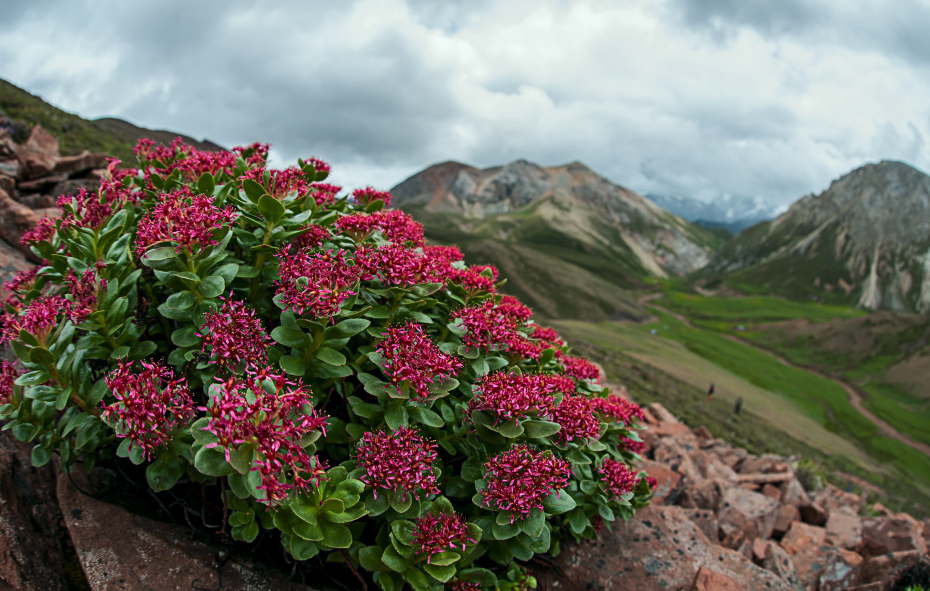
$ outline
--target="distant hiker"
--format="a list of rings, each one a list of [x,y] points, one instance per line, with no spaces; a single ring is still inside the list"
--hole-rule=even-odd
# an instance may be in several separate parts
[[[735,402],[734,409],[734,413],[738,415],[740,412],[743,404],[743,400],[742,397],[738,397]]]
[[[711,383],[708,389],[707,394],[708,392],[707,402],[711,402],[713,395],[715,391],[715,387],[714,383]]]

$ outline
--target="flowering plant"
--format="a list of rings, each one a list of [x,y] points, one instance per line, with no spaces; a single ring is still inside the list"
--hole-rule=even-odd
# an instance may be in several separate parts
[[[341,188],[325,183],[330,167],[314,158],[282,171],[266,167],[267,146],[258,144],[221,153],[200,152],[178,142],[162,147],[143,139],[136,148],[140,169],[127,169],[112,161],[98,191],[60,198],[63,217],[41,223],[23,239],[45,263],[9,282],[1,333],[19,362],[0,362],[0,415],[17,439],[34,442],[32,464],[46,464],[56,449],[64,466],[125,459],[143,467],[155,492],[176,487],[181,478],[221,489],[226,522],[234,539],[250,544],[263,530],[274,534],[297,561],[330,552],[389,591],[408,585],[417,590],[502,588],[533,579],[512,569],[513,560],[529,561],[535,553],[556,553],[563,538],[594,538],[602,522],[628,517],[651,496],[650,482],[633,468],[640,442],[634,422],[642,416],[638,407],[599,384],[597,367],[571,352],[554,330],[534,323],[531,309],[500,293],[496,268],[466,265],[458,248],[425,244],[422,227],[402,211],[388,209],[391,195],[367,187],[340,197]]]

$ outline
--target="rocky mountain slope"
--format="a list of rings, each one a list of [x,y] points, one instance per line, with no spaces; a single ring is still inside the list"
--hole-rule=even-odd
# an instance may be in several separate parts
[[[639,317],[643,312],[632,299],[617,289],[638,286],[645,276],[669,277],[683,275],[703,266],[721,241],[714,234],[665,211],[644,198],[600,176],[577,161],[563,166],[543,167],[523,160],[482,170],[453,161],[432,166],[392,188],[396,205],[412,213],[425,227],[430,240],[459,244],[471,262],[488,262],[496,265],[517,281],[507,287],[545,316],[598,319],[618,316]]]
[[[924,312],[930,309],[930,176],[902,162],[884,161],[860,167],[837,180],[823,193],[802,198],[774,221],[760,224],[743,232],[716,253],[701,274],[738,289],[769,292],[795,298],[814,299],[866,308]]]

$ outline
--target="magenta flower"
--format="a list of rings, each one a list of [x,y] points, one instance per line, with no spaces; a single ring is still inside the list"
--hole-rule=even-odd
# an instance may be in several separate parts
[[[586,359],[579,357],[572,357],[565,355],[557,351],[556,356],[562,363],[565,369],[565,373],[579,380],[588,379],[594,381],[598,381],[600,374],[599,368]]]
[[[417,546],[416,554],[427,554],[427,564],[429,564],[433,555],[453,549],[461,548],[463,553],[468,542],[475,542],[471,535],[464,517],[454,513],[450,515],[441,512],[439,513],[429,513],[415,520],[413,533],[414,539],[413,543]]]
[[[554,394],[559,391],[566,392],[574,391],[574,382],[561,376],[542,374],[512,374],[501,371],[486,374],[475,384],[475,396],[469,402],[467,413],[471,415],[474,411],[487,411],[496,416],[499,421],[515,420],[518,425],[520,420],[531,418],[550,418],[554,409]]]
[[[629,426],[635,419],[641,421],[645,419],[643,411],[637,404],[617,395],[611,394],[606,398],[593,398],[592,401],[596,410],[605,419],[611,422],[618,422]]]
[[[234,376],[222,382],[221,393],[211,399],[206,410],[211,420],[205,429],[215,435],[219,441],[205,447],[223,447],[228,461],[232,451],[247,443],[254,445],[255,453],[252,470],[257,471],[261,478],[261,485],[256,487],[265,492],[264,503],[271,504],[286,498],[291,490],[306,490],[314,483],[317,487],[327,467],[315,456],[311,456],[301,444],[302,438],[313,431],[325,431],[328,417],[318,414],[312,403],[312,393],[300,383],[288,380],[284,374],[271,373],[267,368],[246,367],[246,376]],[[265,386],[274,389],[269,393]]]
[[[502,344],[515,333],[514,323],[496,310],[495,302],[489,300],[479,305],[460,308],[452,312],[451,318],[460,318],[467,332],[462,338],[462,343],[469,347],[474,347],[487,351],[496,345]]]
[[[552,328],[535,325],[530,335],[534,339],[544,348],[556,347],[560,347],[564,344],[557,332]]]
[[[312,165],[316,173],[322,173],[324,172],[328,174],[330,173],[331,169],[330,165],[324,161],[315,157],[310,157],[309,159],[305,160],[305,164],[309,164]]]
[[[236,164],[236,156],[232,152],[222,151],[212,152],[199,150],[191,148],[184,158],[176,163],[176,168],[182,171],[189,181],[196,182],[205,172],[215,176],[232,173]]]
[[[107,283],[105,279],[99,278],[94,270],[87,269],[79,278],[72,269],[67,279],[72,297],[70,316],[73,322],[81,323],[91,314],[97,310],[98,304],[98,289],[106,289]]]
[[[353,199],[358,203],[364,205],[368,205],[378,200],[382,200],[384,204],[384,208],[390,207],[392,197],[390,193],[386,191],[379,191],[369,186],[369,187],[354,190],[352,194]]]
[[[356,260],[359,267],[362,271],[362,279],[376,280],[387,286],[395,286],[406,287],[412,285],[432,282],[436,279],[435,262],[417,251],[401,245],[391,244],[375,248],[361,247],[356,253]]]
[[[266,361],[266,352],[271,340],[262,327],[260,321],[256,316],[255,311],[244,302],[231,299],[232,293],[229,299],[223,297],[219,298],[223,303],[218,311],[204,315],[205,322],[197,335],[203,339],[202,352],[206,353],[208,346],[211,350],[211,356],[217,360],[213,362],[233,367],[242,362],[257,365]]]
[[[24,233],[20,239],[20,243],[27,246],[41,242],[49,242],[56,233],[55,221],[45,216],[32,228]]]
[[[18,306],[20,296],[29,292],[35,285],[36,280],[38,276],[38,267],[29,267],[28,269],[18,272],[9,280],[3,284],[3,289],[9,292],[6,302],[15,307]]]
[[[485,267],[479,267],[473,266],[462,269],[452,269],[447,279],[450,282],[461,286],[471,296],[484,292],[494,293],[495,289],[495,282],[493,278],[481,273]]]
[[[451,582],[451,591],[481,591],[481,585],[475,582],[470,582],[456,579]]]
[[[357,242],[364,242],[374,231],[380,231],[386,240],[398,244],[409,244],[415,246],[422,246],[424,242],[422,225],[415,221],[406,213],[396,210],[390,211],[380,211],[370,214],[354,214],[341,217],[336,221],[337,228]]]
[[[644,441],[637,441],[625,436],[620,436],[619,438],[625,451],[641,455],[646,450],[646,445]]]
[[[623,463],[617,460],[610,458],[606,458],[598,470],[602,477],[601,480],[606,483],[607,491],[613,496],[619,498],[633,491],[637,484],[638,480],[637,476]]]
[[[11,403],[13,399],[15,380],[22,374],[11,361],[4,360],[0,360],[0,405]]]
[[[312,183],[310,186],[310,194],[313,196],[317,206],[328,205],[334,203],[336,195],[342,190],[341,186],[324,183]]]
[[[270,146],[266,143],[256,142],[248,146],[242,147],[235,147],[231,150],[236,154],[241,157],[252,167],[264,167],[267,160]]]
[[[377,350],[383,357],[383,370],[392,385],[400,392],[402,387],[408,386],[415,398],[422,399],[429,397],[429,389],[434,383],[443,381],[455,376],[457,370],[464,366],[452,355],[443,353],[423,331],[420,324],[408,323],[404,325],[388,328],[378,345]]]
[[[162,195],[162,200],[145,216],[139,220],[136,242],[136,254],[141,257],[153,246],[165,243],[175,243],[179,254],[184,248],[193,253],[198,252],[207,246],[219,244],[213,237],[213,231],[231,223],[238,215],[231,206],[221,210],[213,204],[213,198],[203,195],[192,195],[189,190],[185,189]]]
[[[533,313],[531,309],[522,303],[515,297],[507,295],[503,295],[497,305],[497,309],[506,316],[512,318],[517,322],[521,324],[526,323],[532,317]]]
[[[576,439],[597,439],[600,432],[600,423],[595,415],[595,408],[590,399],[583,396],[566,395],[555,409],[553,415],[553,421],[561,425],[561,429],[557,434],[558,442],[564,444]]]
[[[357,445],[357,464],[367,472],[359,479],[373,489],[376,498],[377,490],[382,489],[403,493],[404,499],[409,492],[418,499],[418,488],[429,494],[439,494],[439,489],[436,484],[432,466],[437,457],[436,443],[419,435],[415,430],[409,427],[401,427],[392,433],[380,432],[366,432]]]
[[[318,247],[325,241],[331,238],[329,231],[324,227],[316,225],[308,225],[303,233],[299,235],[294,239],[299,248],[307,248],[312,249]]]
[[[515,445],[507,451],[490,458],[485,464],[487,485],[481,492],[486,507],[527,515],[532,508],[543,509],[542,499],[552,493],[557,492],[566,487],[571,473],[570,464],[565,460],[555,457],[549,452],[539,452],[525,445]]]
[[[20,331],[24,330],[34,336],[40,344],[45,345],[50,334],[58,324],[60,315],[69,315],[71,310],[71,302],[60,296],[54,295],[39,297],[31,301],[27,307],[18,314],[7,314],[3,320],[3,342],[20,339]]]
[[[522,359],[529,359],[538,360],[542,354],[543,349],[537,344],[517,333],[513,333],[504,340],[507,354],[513,361],[518,361]]]
[[[80,189],[77,195],[63,195],[57,198],[57,206],[66,212],[63,222],[63,227],[85,227],[98,230],[109,218],[113,212],[113,204],[106,198],[106,194],[88,193],[85,189]],[[124,192],[129,193],[124,188]]]
[[[171,369],[160,364],[140,361],[142,369],[140,373],[133,373],[134,361],[127,363],[122,359],[118,368],[109,374],[104,380],[116,401],[103,409],[103,417],[112,423],[117,432],[117,437],[130,439],[130,452],[137,444],[142,450],[147,459],[160,447],[171,441],[171,432],[187,423],[194,416],[194,405],[185,379],[175,379]]]
[[[278,170],[257,168],[249,170],[240,176],[240,180],[251,179],[259,183],[274,198],[280,200],[293,194],[303,194],[308,191],[309,185],[301,169],[292,167],[284,170]],[[267,183],[263,180],[267,171],[269,179]]]
[[[286,310],[290,309],[299,315],[309,312],[312,316],[329,318],[338,313],[340,304],[355,292],[349,289],[359,278],[360,268],[349,264],[350,260],[345,251],[330,251],[315,253],[307,249],[302,249],[291,255],[290,245],[286,245],[278,252],[279,267],[278,294],[282,295]]]

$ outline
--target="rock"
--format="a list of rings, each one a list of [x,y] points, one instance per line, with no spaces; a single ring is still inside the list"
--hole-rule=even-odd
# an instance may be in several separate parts
[[[47,209],[56,207],[57,203],[56,199],[48,195],[34,193],[32,194],[21,194],[16,200],[31,209]]]
[[[712,440],[713,436],[706,426],[701,425],[696,430],[695,428],[694,433],[697,438],[701,440]]]
[[[8,160],[6,161],[0,161],[0,173],[9,177],[17,181],[23,177],[23,171],[22,164],[17,160]]]
[[[699,570],[691,587],[691,591],[742,591],[744,587],[733,578],[703,566]]]
[[[742,448],[732,449],[732,448],[717,454],[720,460],[720,461],[732,469],[737,470],[748,456],[748,452]]]
[[[798,589],[801,585],[800,579],[788,554],[784,548],[777,544],[769,542],[766,547],[766,551],[762,566],[779,577],[788,584],[791,588]]]
[[[720,507],[722,498],[725,490],[729,489],[729,483],[717,480],[704,480],[693,484],[684,490],[680,501],[680,505],[685,508],[706,509],[717,513]]]
[[[11,196],[15,196],[16,192],[16,184],[15,179],[11,176],[1,173],[0,174],[0,189],[6,193]]]
[[[769,497],[778,502],[781,500],[782,492],[779,488],[769,483],[765,483],[763,487],[761,493]]]
[[[799,506],[799,510],[802,521],[812,525],[823,525],[826,521],[828,515],[826,510],[815,502],[810,504]]]
[[[17,152],[18,158],[23,167],[25,179],[35,179],[49,174],[54,168],[59,156],[59,143],[52,135],[39,125],[35,125],[26,143],[19,146]]]
[[[68,561],[66,544],[67,534],[61,526],[61,515],[56,501],[54,472],[50,466],[40,469],[33,468],[30,461],[31,445],[15,442],[8,431],[0,435],[0,518],[0,588],[24,591],[64,591],[71,588],[64,570]]]
[[[765,557],[767,551],[767,547],[773,543],[769,540],[765,540],[757,537],[751,544],[751,558],[754,563],[761,565]]]
[[[702,476],[708,479],[718,479],[733,482],[737,482],[737,474],[728,466],[719,460],[714,454],[703,451],[697,451],[691,454],[691,459],[695,466],[699,469]]]
[[[892,552],[915,551],[921,554],[927,554],[927,546],[922,537],[921,524],[911,517],[905,514],[899,514],[892,517],[883,517],[865,518],[861,520],[861,534],[862,540],[860,552],[863,556],[870,557]]]
[[[56,163],[53,170],[54,173],[69,176],[82,172],[94,169],[106,167],[107,153],[91,153],[85,150],[80,155],[60,157]]]
[[[693,523],[711,540],[716,541],[718,538],[718,521],[714,512],[706,509],[685,509],[685,514],[689,520]]]
[[[653,454],[655,461],[664,464],[684,477],[692,481],[697,481],[702,479],[701,474],[682,445],[672,438],[662,438],[657,443]]]
[[[739,488],[731,488],[724,491],[718,515],[719,527],[721,544],[732,549],[738,548],[743,542],[751,542],[757,538],[767,538],[771,536],[779,510],[779,503],[761,494],[743,490]]]
[[[880,583],[887,582],[903,571],[917,564],[921,557],[921,553],[915,550],[904,551],[869,557],[863,562],[859,575],[859,584]]]
[[[791,469],[782,457],[769,454],[765,454],[757,457],[751,456],[745,460],[740,467],[739,474],[760,473],[769,474],[787,472]]]
[[[22,192],[39,192],[45,189],[67,180],[67,175],[48,175],[29,181],[20,182],[18,185],[18,189]]]
[[[822,547],[825,543],[826,533],[825,529],[800,522],[794,522],[780,544],[789,554],[793,565],[804,589],[815,590],[824,565],[820,562]]]
[[[0,239],[0,286],[11,279],[16,273],[29,269],[35,265],[26,260],[25,255],[12,247]],[[3,297],[7,295],[4,290]]]
[[[724,549],[710,541],[695,524],[688,520],[681,508],[652,506],[638,511],[636,520],[623,523],[615,523],[611,531],[603,531],[599,539],[579,545],[565,545],[555,561],[575,584],[582,589],[614,590],[637,589],[690,589],[695,581],[695,574],[705,567],[740,582],[745,589],[758,590],[770,589],[786,590],[791,589],[773,574],[754,565],[734,551]]]
[[[0,237],[12,246],[27,254],[30,258],[34,257],[26,247],[20,244],[20,240],[24,233],[33,227],[44,217],[60,217],[60,211],[56,209],[35,210],[15,201],[5,191],[0,191]]]
[[[863,499],[857,495],[842,491],[833,485],[827,484],[824,488],[817,492],[813,497],[813,502],[819,505],[828,512],[840,508],[846,508],[857,514],[861,511],[865,504]]]
[[[196,588],[253,591],[269,589],[293,590],[306,589],[303,585],[288,581],[281,575],[254,565],[236,557],[221,565],[216,563],[217,548],[192,540],[194,533],[185,527],[175,527],[133,514],[118,506],[102,502],[79,492],[63,473],[58,479],[57,488],[58,498],[66,524],[91,588],[95,591],[114,591],[118,590],[151,591],[188,590]]]
[[[662,405],[657,402],[653,402],[646,407],[647,414],[651,414],[657,424],[662,423],[674,424],[680,422],[677,418]]]
[[[662,464],[648,460],[641,463],[639,467],[647,472],[649,476],[655,478],[657,482],[657,486],[654,493],[652,504],[657,505],[662,504],[672,493],[676,488],[681,480],[682,476]]]
[[[661,422],[653,428],[656,433],[661,436],[668,436],[675,437],[688,436],[693,437],[693,433],[687,425],[676,421],[675,423]]]
[[[831,512],[826,523],[827,537],[827,542],[836,547],[850,550],[854,550],[858,548],[862,541],[862,524],[860,518],[849,510],[843,509],[839,509]]]
[[[100,182],[100,178],[80,178],[78,179],[69,179],[56,184],[49,192],[50,196],[56,198],[62,195],[73,195],[78,193],[82,189],[88,192],[95,192],[99,188]]]
[[[829,551],[824,553],[822,559],[825,564],[821,571],[817,587],[818,591],[843,591],[857,584],[859,580],[860,568],[863,562],[862,556],[848,550],[829,548]]]
[[[794,477],[782,483],[781,487],[782,493],[781,503],[788,504],[798,507],[811,504],[811,500],[797,477]]]
[[[773,537],[780,539],[789,529],[792,523],[800,521],[800,514],[796,506],[790,505],[782,505],[779,510],[773,530]]]

